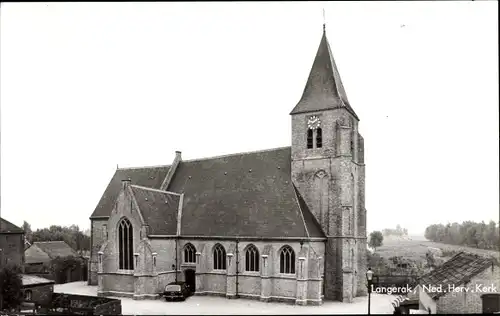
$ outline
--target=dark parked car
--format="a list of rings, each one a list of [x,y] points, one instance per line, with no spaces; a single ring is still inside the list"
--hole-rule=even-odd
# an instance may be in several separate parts
[[[165,286],[164,292],[163,293],[163,297],[167,300],[184,300],[189,296],[192,294],[190,290],[188,285],[184,282],[172,282]]]

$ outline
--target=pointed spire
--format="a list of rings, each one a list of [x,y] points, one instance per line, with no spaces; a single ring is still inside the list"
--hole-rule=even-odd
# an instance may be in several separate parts
[[[326,36],[325,23],[323,25],[323,35],[306,84],[302,97],[290,114],[294,114],[308,112],[339,108],[344,107],[357,119],[359,120],[353,109],[351,108],[335,62]]]

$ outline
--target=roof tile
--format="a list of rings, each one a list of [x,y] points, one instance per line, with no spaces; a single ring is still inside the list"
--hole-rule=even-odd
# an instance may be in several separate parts
[[[33,245],[35,245],[48,255],[52,259],[57,257],[76,256],[80,255],[64,241],[46,241],[44,242],[34,242]]]
[[[34,275],[29,275],[23,274],[21,275],[22,281],[22,285],[25,286],[29,286],[47,284],[52,284],[56,283],[52,280],[47,279]]]
[[[181,236],[215,236],[228,237],[247,236],[264,238],[269,237],[296,237],[301,238],[314,237],[324,237],[323,232],[294,186],[291,177],[291,147],[275,149],[210,158],[180,162],[167,190],[184,195],[182,203]],[[121,179],[131,178],[131,187],[145,221],[147,222],[153,235],[175,235],[177,231],[178,206],[180,202],[179,196],[158,190],[168,171],[168,167],[152,168],[122,169],[116,172],[93,215],[94,216],[109,216],[121,187]],[[157,175],[154,181],[149,181],[151,174]]]
[[[358,118],[356,114],[350,105],[337,67],[326,36],[326,32],[324,32],[315,58],[301,99],[290,114],[302,113],[306,112],[345,107],[354,117]]]
[[[307,237],[304,227],[304,223],[291,179],[291,151],[290,147],[276,149],[191,161],[184,161],[179,164],[168,190],[185,194],[182,209],[181,234],[193,236],[229,236],[286,237]],[[320,229],[314,224],[308,224],[309,233],[311,237],[325,237]],[[309,212],[304,202],[305,212]],[[277,165],[282,166],[279,170]]]
[[[151,235],[176,235],[177,231],[177,218],[180,196],[167,192],[131,185],[132,190],[144,219],[149,226]]]
[[[442,285],[443,289],[448,289],[448,285],[452,285],[459,286],[467,282],[493,264],[493,259],[465,252],[461,252],[456,255],[447,261],[441,266],[423,276],[419,279],[418,283],[428,286],[435,286]],[[434,293],[429,293],[431,297],[435,299],[447,293],[445,292],[438,292]]]
[[[136,185],[158,189],[159,189],[171,166],[157,166],[155,167],[129,168],[116,170],[114,175],[101,198],[91,217],[110,216],[114,205],[122,186],[122,180],[130,180],[132,185]]]

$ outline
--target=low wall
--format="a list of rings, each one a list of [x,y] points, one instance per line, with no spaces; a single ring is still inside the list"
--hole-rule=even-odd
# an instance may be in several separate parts
[[[56,309],[61,308],[66,312],[71,313],[73,308],[81,312],[85,310],[94,314],[92,315],[121,315],[122,311],[121,300],[102,297],[79,295],[59,293],[54,293],[52,297],[52,305],[51,307]]]

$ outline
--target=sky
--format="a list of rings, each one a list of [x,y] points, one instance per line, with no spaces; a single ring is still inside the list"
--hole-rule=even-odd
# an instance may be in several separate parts
[[[34,229],[57,225],[78,224],[83,230],[90,227],[90,217],[117,167],[170,165],[178,149],[185,160],[286,146],[291,144],[291,111],[300,99],[321,38],[324,20],[331,48],[350,102],[360,119],[359,129],[365,140],[367,231],[402,225],[412,234],[421,234],[428,225],[436,223],[499,220],[498,1],[429,2],[266,2],[190,3],[2,3],[0,12],[1,216],[17,225],[27,220]]]

